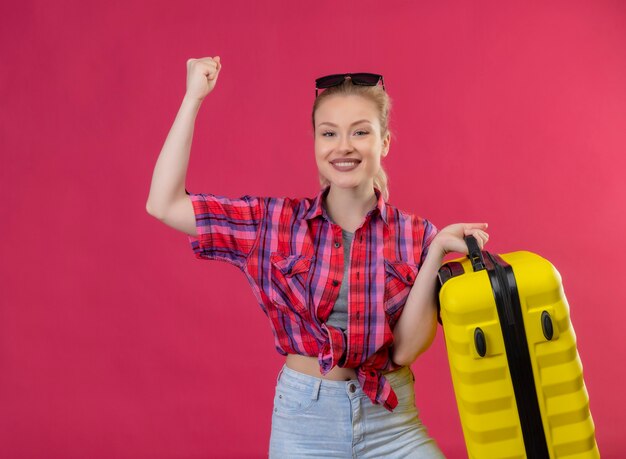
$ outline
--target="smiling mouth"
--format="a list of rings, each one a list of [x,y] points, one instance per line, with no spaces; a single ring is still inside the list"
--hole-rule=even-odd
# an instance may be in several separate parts
[[[348,161],[343,161],[331,162],[331,163],[336,170],[343,171],[350,171],[356,168],[360,163],[360,161],[356,161],[350,160]]]

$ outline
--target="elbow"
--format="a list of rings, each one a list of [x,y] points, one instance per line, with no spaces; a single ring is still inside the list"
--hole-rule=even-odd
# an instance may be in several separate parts
[[[148,214],[160,220],[164,220],[163,219],[162,213],[159,212],[152,207],[148,201],[146,204],[146,210]]]
[[[432,333],[424,340],[420,343],[416,351],[410,352],[406,350],[398,350],[398,348],[394,347],[392,353],[392,360],[396,365],[403,366],[408,366],[415,362],[419,356],[429,349],[433,342],[435,337],[435,333]]]
[[[397,347],[396,349],[394,346],[392,354],[392,359],[393,363],[399,366],[407,366],[412,364],[415,359],[415,358],[412,359],[408,356],[407,355],[397,351]]]

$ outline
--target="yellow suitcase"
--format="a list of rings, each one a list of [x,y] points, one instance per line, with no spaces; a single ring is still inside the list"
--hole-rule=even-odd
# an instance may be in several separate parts
[[[600,458],[574,331],[569,316],[569,307],[563,290],[560,274],[549,261],[532,252],[522,251],[499,255],[481,252],[475,238],[466,238],[470,255],[443,264],[439,272],[439,305],[453,384],[469,458],[485,459],[492,458]]]

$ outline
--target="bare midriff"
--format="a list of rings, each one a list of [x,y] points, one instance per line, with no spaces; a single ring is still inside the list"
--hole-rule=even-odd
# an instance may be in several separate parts
[[[347,381],[353,379],[357,379],[357,374],[355,368],[345,368],[336,366],[329,372],[325,375],[321,374],[317,357],[301,355],[299,354],[288,354],[286,358],[286,366],[291,369],[306,374],[320,378],[341,381]],[[386,370],[383,374],[388,373]]]

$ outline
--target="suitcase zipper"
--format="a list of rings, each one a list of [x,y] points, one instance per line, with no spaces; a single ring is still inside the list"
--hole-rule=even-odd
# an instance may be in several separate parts
[[[485,260],[500,320],[501,328],[519,416],[526,453],[529,458],[550,459],[541,415],[528,346],[517,286],[512,268],[500,257],[484,252],[488,256]]]
[[[505,288],[508,284],[506,277],[506,273],[503,267],[499,265],[492,255],[488,253],[489,258],[493,264],[495,274],[498,278],[501,289],[502,308],[506,319],[506,324],[510,326],[514,326],[515,324],[512,301],[509,289]]]

